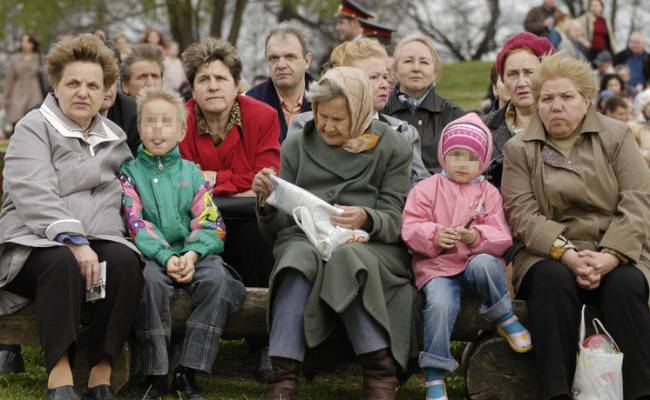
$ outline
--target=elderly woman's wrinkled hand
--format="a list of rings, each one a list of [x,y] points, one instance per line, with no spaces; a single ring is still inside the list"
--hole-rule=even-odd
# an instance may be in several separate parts
[[[591,266],[587,258],[583,257],[573,249],[568,249],[563,255],[560,261],[570,269],[576,277],[576,282],[578,286],[586,290],[596,289],[599,285],[601,276],[596,269]]]
[[[78,245],[67,243],[66,246],[70,249],[78,264],[80,269],[80,272],[85,281],[85,286],[86,290],[90,289],[100,278],[100,272],[98,256],[89,245]]]
[[[602,252],[598,252],[589,250],[583,250],[577,253],[587,261],[588,265],[589,265],[602,277],[610,272],[619,265],[620,261],[617,257],[611,254]]]
[[[265,168],[258,172],[255,176],[252,183],[252,191],[261,199],[266,199],[271,193],[274,189],[274,185],[271,179],[271,175],[275,176],[277,174],[273,168]]]
[[[368,215],[364,208],[356,206],[348,206],[334,205],[338,208],[342,209],[343,213],[331,216],[330,221],[332,224],[337,225],[343,228],[354,230],[355,229],[361,229],[365,228],[368,222]]]

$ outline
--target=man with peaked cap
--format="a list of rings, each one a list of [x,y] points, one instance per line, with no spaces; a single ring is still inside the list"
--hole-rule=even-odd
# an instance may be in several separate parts
[[[378,40],[382,45],[387,46],[391,45],[392,34],[397,30],[386,27],[376,22],[363,19],[358,19],[359,22],[363,30],[363,36],[369,38]]]
[[[376,15],[370,12],[353,0],[342,0],[337,12],[335,15],[336,19],[336,30],[338,33],[341,41],[347,41],[356,40],[363,37],[363,28],[361,24],[361,20],[376,19]]]

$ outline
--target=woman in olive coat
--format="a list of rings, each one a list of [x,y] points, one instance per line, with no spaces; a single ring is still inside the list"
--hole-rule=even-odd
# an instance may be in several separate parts
[[[290,216],[267,205],[259,209],[261,228],[273,239],[276,262],[270,282],[271,291],[269,317],[270,329],[270,352],[274,373],[267,399],[294,399],[297,392],[299,368],[307,349],[317,346],[328,338],[338,320],[342,321],[364,371],[364,384],[371,398],[395,399],[396,366],[404,368],[409,354],[413,329],[415,292],[411,282],[408,251],[399,243],[401,212],[408,189],[412,152],[409,145],[393,129],[381,122],[372,120],[372,91],[364,72],[355,68],[339,67],[328,71],[310,91],[315,120],[307,123],[302,133],[287,138],[282,147],[280,177],[345,210],[341,215],[332,217],[331,222],[344,228],[365,230],[371,236],[368,243],[348,243],[337,248],[327,262],[323,261],[320,254]],[[269,176],[273,171],[266,169],[257,175],[253,183],[253,188],[262,202],[273,189]]]

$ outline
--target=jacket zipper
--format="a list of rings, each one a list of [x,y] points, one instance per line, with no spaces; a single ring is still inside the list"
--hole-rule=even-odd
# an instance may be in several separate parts
[[[160,158],[161,157],[157,157],[158,165],[159,170],[163,172],[164,166]]]

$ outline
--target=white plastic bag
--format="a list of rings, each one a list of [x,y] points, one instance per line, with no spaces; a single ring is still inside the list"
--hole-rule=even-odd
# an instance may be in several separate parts
[[[280,178],[273,176],[271,178],[275,184],[275,189],[266,200],[267,203],[293,216],[294,220],[321,255],[324,261],[328,261],[336,248],[344,243],[355,242],[366,242],[370,239],[368,233],[362,230],[352,230],[333,225],[329,220],[332,215],[339,214],[344,211],[335,207],[309,192]]]
[[[614,352],[607,352],[600,349],[592,349],[584,346],[585,332],[585,306],[583,306],[580,328],[579,347],[579,352],[573,386],[573,395],[575,400],[623,400],[623,382],[622,371],[623,355],[613,339],[598,319],[593,319],[594,330],[600,334],[598,326],[611,342]]]

